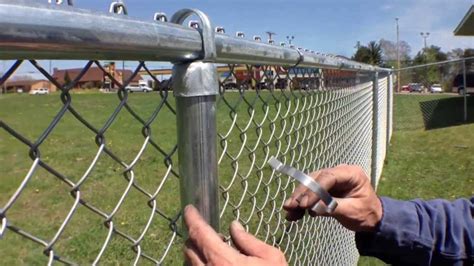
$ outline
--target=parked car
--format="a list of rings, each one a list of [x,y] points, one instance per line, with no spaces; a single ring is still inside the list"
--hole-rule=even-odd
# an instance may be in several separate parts
[[[223,84],[224,89],[227,90],[233,90],[237,89],[237,84],[234,82],[227,82]]]
[[[417,83],[410,83],[409,86],[409,91],[412,92],[416,92],[420,93],[423,92],[423,88],[421,84]]]
[[[275,88],[280,89],[286,89],[288,86],[288,80],[285,78],[278,78],[278,79],[275,85]]]
[[[47,88],[40,88],[36,89],[32,89],[30,92],[31,95],[45,95],[49,94],[49,89]]]
[[[465,90],[464,85],[464,78],[463,74],[458,74],[455,78],[453,82],[453,91],[458,93],[463,96]],[[466,75],[466,93],[469,94],[474,94],[474,73],[470,73]]]
[[[409,85],[405,85],[401,87],[401,91],[405,91],[410,92],[410,86]]]
[[[131,92],[143,92],[147,93],[148,92],[152,92],[153,90],[153,89],[149,87],[147,83],[145,82],[140,81],[138,85],[130,85],[125,88],[126,91]]]
[[[442,93],[443,91],[442,86],[439,84],[433,84],[430,88],[430,92],[433,93]]]

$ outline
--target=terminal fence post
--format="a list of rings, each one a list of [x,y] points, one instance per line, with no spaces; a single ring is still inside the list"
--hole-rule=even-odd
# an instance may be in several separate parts
[[[372,157],[371,164],[371,183],[375,190],[377,186],[377,181],[378,175],[377,177],[378,161],[378,151],[379,147],[378,143],[379,123],[379,88],[378,79],[379,75],[378,71],[373,73],[372,104],[372,115],[373,113],[372,122],[372,152],[371,159]]]
[[[178,144],[178,155],[180,179],[181,203],[183,207],[192,203],[200,212],[203,217],[214,229],[219,230],[219,216],[217,162],[217,141],[216,118],[216,100],[218,92],[218,82],[217,69],[213,63],[199,62],[175,64],[173,70],[173,87],[176,99]]]

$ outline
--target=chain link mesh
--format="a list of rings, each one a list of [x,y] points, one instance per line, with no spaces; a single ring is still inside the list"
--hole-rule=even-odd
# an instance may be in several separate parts
[[[220,168],[222,200],[221,209],[222,228],[226,228],[231,220],[237,219],[252,233],[271,244],[280,247],[286,254],[292,265],[355,265],[359,257],[355,246],[353,233],[345,229],[333,219],[320,217],[315,219],[307,216],[302,221],[290,223],[285,220],[282,208],[284,202],[295,188],[297,184],[286,176],[276,174],[270,170],[266,163],[270,156],[277,156],[285,163],[310,172],[344,163],[361,165],[369,175],[370,173],[372,150],[372,96],[373,86],[369,76],[352,72],[302,68],[293,68],[287,69],[276,66],[246,66],[228,65],[229,72],[224,74],[221,80],[219,115],[219,135],[221,147]],[[385,94],[387,85],[387,77],[380,81],[381,96],[379,99],[382,109],[387,107]],[[384,129],[378,131],[380,144],[385,141]],[[383,112],[378,115],[382,125],[387,113]],[[384,156],[385,152],[382,148],[379,153]],[[383,160],[377,164],[383,166]],[[227,117],[221,117],[227,112]]]
[[[60,89],[58,110],[42,131],[37,127],[39,138],[21,129],[36,118],[13,114],[2,118],[0,125],[3,130],[1,152],[17,157],[28,151],[31,164],[20,182],[18,171],[24,170],[25,160],[5,172],[5,183],[11,182],[18,185],[2,186],[1,233],[4,239],[0,244],[20,246],[17,252],[37,254],[40,250],[30,245],[24,246],[21,239],[10,236],[15,233],[37,244],[50,262],[54,260],[66,263],[125,262],[150,262],[154,264],[174,264],[180,261],[179,205],[176,200],[178,196],[178,175],[175,171],[176,144],[174,99],[158,79],[148,69],[142,61],[127,81],[121,83],[97,61],[90,61],[68,85],[60,84],[35,61],[29,61],[35,68]],[[219,164],[221,199],[221,227],[224,234],[231,221],[237,219],[253,234],[284,251],[291,265],[319,264],[332,265],[352,265],[357,263],[358,257],[352,233],[330,218],[305,218],[298,222],[286,222],[281,206],[298,184],[287,177],[273,173],[266,163],[270,156],[277,156],[286,163],[309,172],[343,163],[360,165],[370,174],[372,151],[372,101],[373,85],[369,74],[331,70],[269,66],[229,65],[220,67],[220,96],[218,104],[218,132],[220,143]],[[91,117],[81,96],[74,94],[72,88],[91,68],[97,68],[118,87],[115,100],[111,100],[111,95],[100,95],[106,100],[107,107],[92,110],[104,114],[98,119]],[[388,78],[379,79],[380,128],[377,132],[380,148],[378,158],[383,158],[385,151],[387,92]],[[125,87],[140,72],[149,74],[161,88],[157,93],[142,95],[128,93]],[[60,157],[94,143],[94,151],[74,155],[75,162],[62,164]],[[28,200],[40,201],[41,217],[36,217],[30,223]],[[23,62],[17,60],[0,80],[1,87]],[[122,138],[123,128],[133,132],[134,141]],[[54,195],[47,193],[48,187],[62,187],[62,192]],[[7,141],[18,141],[14,151],[8,151]],[[85,245],[86,253],[77,252],[75,245]],[[132,252],[123,257],[124,248],[129,248]],[[384,161],[379,161],[377,169],[381,171]],[[71,133],[78,129],[81,138]],[[36,98],[33,102],[43,103],[41,98]],[[62,128],[61,123],[68,125],[73,128]],[[141,141],[137,140],[136,135],[141,133]],[[43,192],[38,182],[43,182]],[[69,143],[75,137],[77,142]],[[94,228],[92,233],[86,231]]]
[[[75,74],[58,80],[38,62],[17,60],[13,62],[0,77],[0,86],[6,94],[0,96],[0,256],[5,264],[31,264],[61,262],[65,264],[153,264],[182,265],[181,205],[179,201],[179,183],[175,105],[169,79],[160,78],[149,66],[151,62],[139,62],[129,75],[120,79],[100,61],[89,61]],[[266,163],[271,156],[276,156],[283,162],[307,172],[343,164],[359,164],[369,176],[375,163],[377,181],[381,174],[387,141],[391,134],[391,86],[389,77],[381,76],[378,81],[378,112],[376,116],[378,128],[374,128],[373,73],[315,68],[231,64],[218,66],[220,84],[217,111],[217,124],[219,141],[220,215],[222,233],[226,234],[230,221],[239,220],[252,234],[283,251],[291,265],[356,265],[359,256],[354,243],[354,234],[331,218],[306,216],[298,222],[287,222],[282,205],[298,184],[286,176],[274,173]],[[48,82],[58,89],[58,93],[43,97],[15,95],[14,78],[16,71],[27,63]],[[82,78],[94,69],[114,90],[110,93],[80,93],[76,88]],[[151,93],[131,93],[126,87],[141,75],[148,75],[154,85]],[[373,141],[377,141],[377,151],[372,150]]]
[[[161,265],[178,237],[177,225],[181,210],[179,204],[169,204],[169,197],[177,197],[178,185],[174,162],[177,148],[175,134],[167,134],[171,139],[163,139],[163,132],[172,128],[162,128],[159,120],[174,119],[175,110],[169,92],[163,89],[149,98],[144,109],[142,105],[144,98],[135,99],[124,87],[137,76],[139,71],[149,72],[145,64],[141,61],[129,79],[121,83],[97,61],[90,61],[72,81],[62,85],[36,62],[32,60],[31,64],[48,80],[60,90],[59,97],[53,96],[55,101],[45,102],[43,98],[26,101],[41,106],[37,108],[22,103],[25,99],[1,99],[13,102],[14,110],[2,110],[0,144],[3,160],[0,212],[1,222],[0,235],[3,239],[0,243],[2,253],[12,251],[29,254],[31,245],[24,247],[19,239],[10,235],[15,233],[39,245],[51,264],[54,259],[65,263],[134,262],[145,261]],[[92,68],[99,69],[118,89],[116,95],[101,95],[104,101],[91,102],[92,98],[74,95],[72,88]],[[5,164],[10,156],[22,158],[27,153],[31,159],[29,168],[26,172],[26,161],[13,161],[16,165],[10,168]],[[23,62],[17,60],[0,80],[1,87]],[[58,108],[51,108],[49,113],[42,111],[56,101]],[[48,124],[37,124],[34,120],[44,120]],[[34,248],[31,255],[37,254],[38,249]],[[24,116],[21,112],[28,112],[30,116]],[[3,258],[15,254],[2,254]],[[5,248],[12,245],[19,245],[14,248]],[[179,247],[175,247],[175,253],[179,251]],[[165,126],[174,126],[172,122]],[[72,161],[61,160],[62,157]]]
[[[388,127],[388,123],[387,115],[389,106],[388,105],[388,77],[380,76],[378,82],[378,114],[377,112],[378,127],[376,131],[377,151],[376,176],[375,174],[376,179],[374,182],[375,186],[377,186],[382,173],[387,146],[387,133]]]

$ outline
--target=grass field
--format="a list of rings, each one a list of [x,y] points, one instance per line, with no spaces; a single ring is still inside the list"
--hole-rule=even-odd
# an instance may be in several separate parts
[[[430,96],[396,95],[395,100],[394,134],[379,188],[379,194],[401,199],[442,197],[450,199],[474,195],[473,177],[469,174],[474,172],[474,155],[473,124],[460,125],[460,98],[440,95]],[[51,239],[74,200],[69,195],[69,187],[44,170],[38,170],[17,202],[8,212],[8,218],[16,225],[46,239]],[[78,181],[97,151],[93,133],[82,125],[68,113],[41,146],[42,158],[56,169],[74,181]],[[27,95],[0,96],[0,119],[32,140],[38,138],[62,105],[57,95],[35,97]],[[102,218],[79,206],[77,213],[55,247],[60,254],[67,253],[80,263],[89,263],[99,251],[107,232]],[[127,185],[121,174],[123,167],[104,155],[81,189],[83,198],[110,213]],[[17,188],[31,164],[28,154],[28,148],[5,131],[0,129],[0,170],[1,175],[0,203],[2,207]],[[127,112],[121,112],[106,134],[107,145],[125,162],[132,162],[144,139],[141,134],[141,125]],[[4,265],[27,264],[44,264],[47,258],[41,255],[43,247],[8,231],[0,243],[0,257]],[[118,106],[116,95],[82,94],[73,96],[73,106],[94,126],[100,128],[112,112],[111,106]],[[146,224],[150,209],[134,207],[146,204],[147,198],[132,189],[123,206],[114,219],[116,226],[137,238],[142,227],[133,226]],[[153,163],[145,167],[139,163],[135,169],[137,179],[143,187],[150,191],[157,187],[165,174],[164,155],[154,148],[147,148],[141,160]],[[152,125],[152,133],[163,137],[155,139],[164,153],[170,154],[176,171],[177,155],[172,153],[176,142],[174,113],[165,106]],[[143,247],[155,257],[161,257],[164,251],[163,244],[171,239],[168,220],[158,217],[149,230],[154,232],[144,239]],[[167,180],[157,199],[161,210],[167,217],[174,218],[179,210],[179,181],[172,176]],[[101,262],[111,264],[133,259],[135,254],[129,248],[130,243],[119,238],[113,238]],[[149,117],[162,98],[156,94],[133,94],[128,101],[141,117]],[[181,264],[181,242],[178,238],[166,260],[166,264]],[[238,131],[229,140],[229,150],[235,150],[240,146]],[[228,116],[228,108],[222,105],[218,108],[227,108],[219,112],[219,121]],[[375,260],[362,258],[360,265],[380,264]],[[241,104],[237,112],[246,114],[246,104]],[[472,99],[470,118],[474,118]],[[243,216],[251,210],[242,210]],[[244,171],[248,165],[240,164]],[[248,114],[239,119],[247,120]],[[231,176],[231,171],[223,174]],[[249,134],[250,139],[257,138]],[[237,102],[230,97],[231,102]]]
[[[269,129],[270,123],[262,111],[264,101],[269,102],[269,113],[276,115],[278,113],[272,103],[276,96],[265,92],[260,94],[250,93],[243,99],[236,93],[230,92],[220,99],[217,128],[224,135],[232,121],[229,115],[230,109],[239,116],[236,121],[241,130],[234,128],[228,135],[225,146],[229,155],[241,158],[233,170],[229,156],[224,156],[221,162],[219,183],[223,187],[228,188],[228,203],[221,199],[221,205],[227,204],[221,223],[221,228],[227,228],[231,221],[237,217],[261,238],[278,241],[285,229],[280,214],[274,216],[274,209],[279,208],[293,186],[277,177],[267,180],[271,171],[268,167],[260,168],[266,164],[263,150],[273,150],[276,146],[266,147],[260,141],[274,138],[268,129],[259,136],[256,123]],[[74,202],[69,192],[71,188],[47,171],[38,169],[7,215],[9,223],[47,241],[52,239]],[[98,150],[95,140],[95,135],[68,112],[40,146],[42,160],[74,183],[80,180]],[[171,95],[169,101],[171,107],[163,106],[150,128],[158,149],[149,145],[134,168],[135,182],[152,194],[163,180],[167,170],[164,161],[171,157],[173,171],[177,171],[176,136],[175,116],[173,112],[174,101]],[[63,105],[57,93],[48,96],[6,95],[0,98],[0,116],[2,121],[31,141],[35,141],[48,126]],[[100,250],[108,232],[103,223],[105,219],[80,205],[77,211],[53,250],[81,264],[91,263]],[[129,183],[122,175],[124,168],[109,156],[102,155],[91,173],[81,187],[81,199],[108,214],[112,212]],[[145,253],[159,259],[164,255],[166,247],[173,237],[169,226],[181,226],[180,220],[172,224],[180,211],[179,190],[179,180],[171,174],[164,182],[163,187],[156,200],[160,214],[156,214],[148,233],[141,245]],[[4,130],[0,130],[0,171],[2,175],[2,185],[0,189],[0,206],[4,206],[20,184],[32,163],[28,155],[29,148]],[[142,125],[126,109],[122,110],[105,133],[106,146],[122,161],[128,163],[132,162],[143,144]],[[146,205],[149,199],[132,187],[113,219],[116,228],[136,239],[139,237],[150,216],[151,209]],[[120,103],[116,94],[85,94],[72,95],[72,105],[94,128],[100,129]],[[47,258],[41,255],[43,247],[25,239],[8,230],[0,244],[0,256],[6,264],[44,264]],[[113,237],[100,262],[106,264],[131,263],[136,255],[130,249],[131,243],[120,237]],[[163,100],[158,93],[135,93],[129,95],[128,104],[143,120],[147,120]],[[176,238],[164,262],[165,265],[182,264],[181,238]],[[283,150],[293,150],[296,142],[285,139],[278,146]],[[287,136],[281,132],[284,125],[274,124],[275,135]],[[255,158],[251,157],[258,138],[260,143]],[[280,115],[284,114],[287,107],[282,107]],[[248,106],[252,106],[257,112],[251,112]],[[293,103],[287,108],[296,108]]]
[[[396,95],[394,105],[394,131],[378,190],[378,194],[404,200],[419,198],[425,199],[442,198],[450,200],[463,197],[471,197],[474,193],[474,99],[469,98],[469,120],[466,124],[462,124],[463,116],[462,108],[463,102],[461,97],[437,95]],[[362,258],[359,265],[384,265],[380,261],[369,258]]]

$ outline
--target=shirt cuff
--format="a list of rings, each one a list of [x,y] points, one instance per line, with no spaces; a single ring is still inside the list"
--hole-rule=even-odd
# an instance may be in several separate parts
[[[375,256],[384,259],[390,259],[391,257],[403,254],[415,248],[413,245],[418,241],[419,224],[416,206],[413,202],[407,201],[400,201],[385,197],[380,197],[383,211],[383,215],[381,220],[374,232],[356,232],[356,244],[360,254],[364,256]]]

